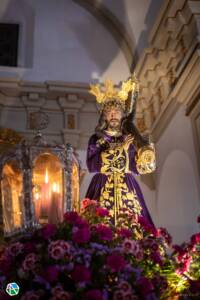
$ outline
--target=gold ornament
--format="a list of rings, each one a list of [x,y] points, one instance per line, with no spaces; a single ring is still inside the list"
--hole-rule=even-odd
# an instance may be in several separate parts
[[[139,149],[137,154],[136,165],[137,169],[140,174],[145,174],[152,173],[156,168],[156,162],[155,151],[155,147],[153,143],[149,143],[151,144],[147,146],[145,146]]]
[[[109,102],[113,101],[118,105],[120,104],[124,111],[126,108],[126,102],[128,98],[130,92],[134,93],[138,93],[139,91],[139,85],[138,81],[135,76],[134,74],[132,77],[122,83],[121,88],[115,88],[112,80],[105,80],[104,86],[102,89],[99,84],[95,84],[95,85],[91,84],[90,87],[90,91],[88,91],[96,97],[96,99],[97,103],[101,106],[101,110],[105,109],[104,108]]]

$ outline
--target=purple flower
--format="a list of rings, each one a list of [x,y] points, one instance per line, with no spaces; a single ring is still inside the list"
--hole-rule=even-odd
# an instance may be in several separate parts
[[[140,287],[140,291],[143,296],[147,296],[148,294],[152,292],[154,287],[152,283],[149,279],[145,277],[141,277],[137,282],[138,286]]]
[[[44,276],[47,281],[51,283],[52,282],[58,281],[57,280],[59,275],[59,271],[57,266],[55,265],[50,265],[52,266],[48,266],[45,271],[45,275]]]
[[[105,208],[101,207],[97,207],[96,210],[96,215],[102,217],[109,216],[109,211]]]
[[[110,227],[109,227],[105,225],[99,225],[97,228],[97,233],[99,236],[101,240],[107,241],[111,241],[113,237],[113,233]]]
[[[89,269],[82,265],[76,265],[71,275],[73,280],[77,283],[85,282],[89,282],[91,278],[91,273]]]
[[[163,263],[163,262],[159,253],[157,252],[153,252],[150,256],[154,263],[156,263],[160,265],[160,267]]]
[[[66,212],[64,215],[64,220],[70,224],[75,225],[76,225],[77,221],[81,218],[78,214],[78,213],[73,211],[71,212]]]
[[[90,290],[86,292],[84,297],[86,298],[84,299],[91,300],[103,300],[102,292],[100,290],[94,289],[92,290]]]
[[[36,247],[35,243],[31,242],[26,242],[24,245],[24,252],[27,254],[32,252],[32,253],[36,251]]]
[[[85,227],[81,228],[76,231],[72,234],[72,239],[74,242],[79,244],[86,243],[90,240],[90,232],[89,228]]]
[[[132,234],[131,230],[130,230],[126,228],[122,228],[118,230],[118,234],[123,238],[131,238]]]
[[[106,261],[107,265],[112,271],[113,272],[118,272],[122,271],[125,267],[126,263],[125,259],[120,254],[116,253],[113,253],[107,257]]]
[[[45,224],[41,230],[41,234],[43,238],[48,239],[55,235],[57,228],[55,224],[46,224],[46,226]]]

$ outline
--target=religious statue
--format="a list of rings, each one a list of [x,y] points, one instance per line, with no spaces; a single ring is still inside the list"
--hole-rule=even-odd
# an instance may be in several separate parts
[[[136,108],[136,101],[138,94],[139,87],[137,79],[133,77],[122,83],[121,89],[115,88],[113,82],[109,80],[105,81],[104,89],[101,89],[99,85],[91,85],[91,93],[95,96],[100,108],[100,118],[94,134],[90,137],[87,152],[87,165],[89,172],[96,172],[92,179],[86,194],[86,198],[94,199],[98,201],[101,206],[109,210],[115,225],[117,222],[117,218],[120,208],[126,207],[130,209],[138,216],[142,215],[148,220],[150,224],[154,225],[151,217],[145,203],[143,195],[134,175],[150,173],[155,170],[155,150],[153,145],[148,139],[141,136],[133,122]]]

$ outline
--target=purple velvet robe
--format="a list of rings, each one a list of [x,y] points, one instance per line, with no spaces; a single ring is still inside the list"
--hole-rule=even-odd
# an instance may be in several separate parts
[[[98,138],[96,134],[91,136],[88,144],[87,155],[87,165],[89,172],[94,172],[96,173],[93,177],[89,186],[86,194],[86,198],[92,199],[100,201],[100,205],[105,207],[112,211],[113,207],[113,199],[114,189],[110,177],[112,173],[110,172],[109,166],[105,169],[109,172],[103,172],[105,163],[109,158],[109,163],[113,166],[114,158],[112,153],[108,153],[108,156],[104,160],[104,154],[109,151],[105,144],[98,144]],[[120,168],[124,166],[128,161],[128,169],[126,165],[126,170],[122,171],[119,171],[120,176],[119,180],[121,180],[119,185],[124,187],[124,190],[121,189],[121,206],[124,206],[134,210],[135,206],[138,201],[141,211],[137,214],[144,216],[148,220],[150,224],[154,225],[148,210],[145,204],[144,198],[140,188],[137,182],[134,177],[134,175],[139,175],[138,171],[137,171],[135,158],[136,154],[136,150],[133,144],[131,144],[128,149],[128,153],[123,150],[116,160],[114,164],[115,168]],[[105,133],[105,138],[108,143],[118,143],[118,145],[123,142],[125,136],[114,137],[109,135]],[[104,202],[101,201],[103,192],[107,196],[107,200],[103,199]],[[108,182],[111,182],[110,186]],[[108,185],[108,188],[105,186]]]

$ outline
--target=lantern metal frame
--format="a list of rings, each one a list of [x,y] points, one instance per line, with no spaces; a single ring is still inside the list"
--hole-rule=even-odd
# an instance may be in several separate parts
[[[24,140],[9,150],[0,155],[0,234],[6,237],[8,237],[23,233],[29,230],[39,227],[41,225],[36,220],[33,195],[33,177],[34,163],[39,155],[46,153],[54,154],[60,161],[63,172],[63,202],[64,206],[63,210],[64,212],[76,209],[80,210],[80,199],[78,199],[79,203],[73,203],[72,194],[72,170],[73,164],[76,164],[78,168],[78,181],[80,181],[81,164],[71,144],[67,143],[68,144],[47,143],[42,135],[39,131],[34,138],[30,141],[24,139]],[[23,198],[22,202],[24,211],[22,225],[19,229],[14,229],[9,233],[4,232],[3,199],[2,187],[3,171],[5,164],[13,160],[17,162],[22,173],[23,183],[22,194]]]

